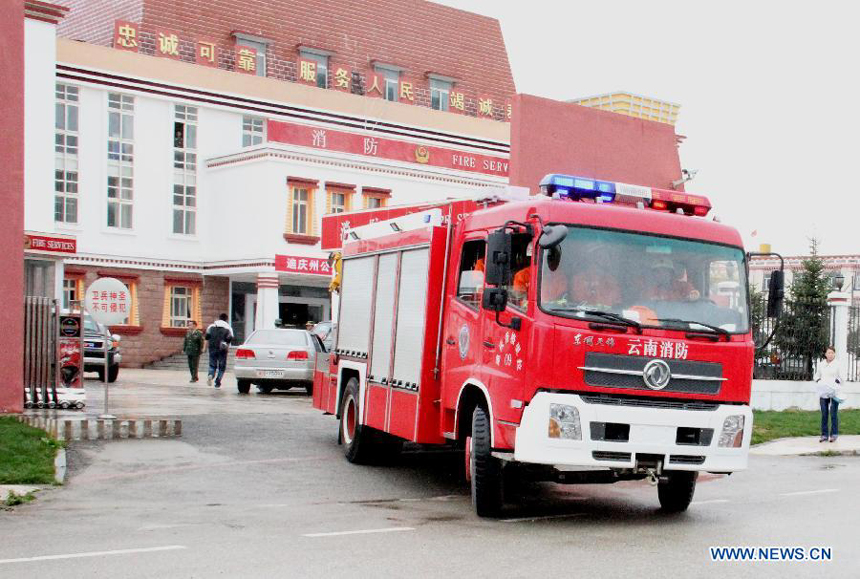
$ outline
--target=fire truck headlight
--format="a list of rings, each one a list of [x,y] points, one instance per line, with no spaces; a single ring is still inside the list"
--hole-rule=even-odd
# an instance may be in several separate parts
[[[582,440],[581,425],[578,410],[574,406],[552,403],[550,406],[548,425],[548,438],[578,440]]]
[[[718,447],[732,447],[737,448],[741,447],[744,435],[744,427],[745,421],[743,415],[733,415],[725,418],[719,440]]]

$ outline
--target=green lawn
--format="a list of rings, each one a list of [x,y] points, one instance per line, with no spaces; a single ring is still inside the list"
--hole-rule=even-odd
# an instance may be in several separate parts
[[[57,449],[62,445],[44,431],[22,424],[15,417],[0,417],[0,484],[54,484],[54,460]]]
[[[816,436],[820,434],[820,411],[810,411],[787,410],[785,411],[754,411],[753,425],[752,444],[757,444],[771,440],[785,437]],[[849,435],[860,434],[860,410],[840,410],[838,414],[839,418],[839,433]]]

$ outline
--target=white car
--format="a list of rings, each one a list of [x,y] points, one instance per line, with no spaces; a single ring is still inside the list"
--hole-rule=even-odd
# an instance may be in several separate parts
[[[306,330],[294,329],[263,329],[254,331],[237,350],[233,369],[239,393],[248,393],[252,384],[257,386],[262,393],[269,393],[274,389],[288,389],[294,387],[303,387],[311,395],[313,387],[313,379],[317,353],[324,350],[322,342]]]

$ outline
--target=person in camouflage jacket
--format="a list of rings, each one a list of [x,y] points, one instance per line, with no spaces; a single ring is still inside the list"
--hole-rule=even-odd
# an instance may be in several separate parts
[[[204,347],[204,338],[203,333],[199,330],[195,321],[188,322],[188,330],[185,337],[183,345],[183,352],[187,355],[189,368],[191,376],[191,383],[198,382],[198,374],[199,360]]]

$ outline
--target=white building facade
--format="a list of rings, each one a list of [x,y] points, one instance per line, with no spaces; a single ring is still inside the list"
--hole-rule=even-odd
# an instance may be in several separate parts
[[[320,249],[321,218],[328,213],[469,196],[478,188],[506,183],[509,131],[507,122],[466,116],[173,60],[56,38],[54,26],[37,22],[27,36],[26,230],[72,242],[75,252],[53,262],[52,289],[63,302],[80,299],[86,287],[99,277],[117,277],[130,288],[133,302],[126,323],[111,328],[124,336],[124,362],[137,367],[179,351],[188,320],[206,325],[222,312],[229,314],[239,341],[256,327],[271,327],[276,317],[293,326],[330,319],[328,252]],[[277,288],[277,305],[260,297]]]

